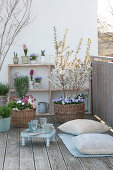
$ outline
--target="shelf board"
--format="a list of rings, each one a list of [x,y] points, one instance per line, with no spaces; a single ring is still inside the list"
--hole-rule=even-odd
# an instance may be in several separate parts
[[[64,91],[61,89],[51,89],[51,91],[54,91],[52,92],[57,91]],[[65,91],[77,91],[74,89],[65,89]],[[91,89],[88,88],[84,90],[80,90],[83,91],[89,91]]]
[[[54,113],[36,113],[36,116],[44,116],[55,115]]]
[[[10,64],[7,66],[12,67],[31,67],[44,66],[51,66],[49,65],[53,66],[55,64],[49,63],[38,63],[36,64]]]
[[[30,89],[29,92],[49,92],[49,89]],[[10,92],[14,92],[15,90],[14,89],[10,89]]]

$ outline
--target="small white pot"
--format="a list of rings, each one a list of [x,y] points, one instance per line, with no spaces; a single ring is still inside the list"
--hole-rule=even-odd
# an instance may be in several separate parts
[[[29,89],[34,89],[34,82],[33,81],[29,81]]]
[[[40,88],[40,84],[42,83],[39,83],[35,82],[35,86],[36,90],[38,88]]]
[[[30,60],[31,65],[32,64],[36,64],[37,62],[37,60]]]

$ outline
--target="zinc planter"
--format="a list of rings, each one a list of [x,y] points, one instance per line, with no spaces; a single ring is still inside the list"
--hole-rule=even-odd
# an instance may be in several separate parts
[[[64,105],[58,104],[54,104],[54,112],[56,116],[56,120],[57,119],[59,123],[63,123],[74,119],[79,119],[83,118],[85,111],[85,104],[83,103],[79,104],[68,104]]]
[[[1,118],[0,121],[0,132],[7,131],[11,130],[10,129],[10,117],[6,118]]]
[[[22,64],[28,64],[29,62],[29,56],[24,56],[20,57],[22,58]]]

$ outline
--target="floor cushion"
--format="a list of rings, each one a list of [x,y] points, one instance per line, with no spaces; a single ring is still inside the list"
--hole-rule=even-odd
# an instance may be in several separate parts
[[[110,128],[106,125],[103,124],[97,121],[86,119],[74,119],[76,120],[69,121],[59,126],[58,129],[59,129],[64,132],[67,133],[75,135],[78,135],[86,133],[103,133],[109,130]]]
[[[79,152],[86,154],[113,154],[113,137],[109,135],[105,134],[96,134],[92,133],[94,134],[83,134],[72,138],[73,143],[75,147],[76,148],[77,148]]]

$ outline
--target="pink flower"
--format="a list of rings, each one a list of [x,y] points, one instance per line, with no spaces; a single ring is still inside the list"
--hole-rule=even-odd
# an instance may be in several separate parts
[[[22,102],[25,103],[29,102],[28,101],[28,98],[23,96]]]
[[[27,47],[24,43],[23,46],[23,50],[27,49]]]
[[[34,70],[30,70],[30,76],[33,76],[34,72]]]
[[[27,52],[28,50],[25,44],[23,44],[23,48],[25,56],[27,56]]]
[[[30,74],[31,82],[33,79],[34,70],[30,70]]]

